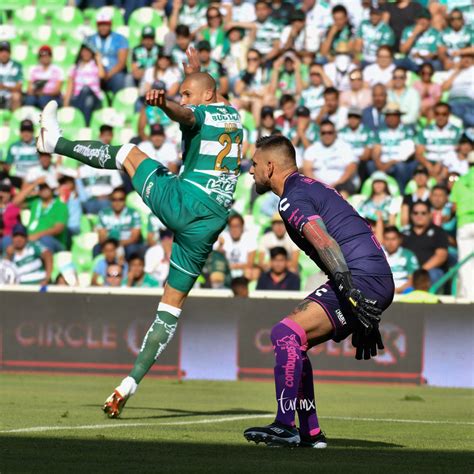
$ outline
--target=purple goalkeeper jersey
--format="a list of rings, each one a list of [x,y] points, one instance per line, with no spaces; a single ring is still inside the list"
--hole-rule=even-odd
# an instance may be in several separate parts
[[[344,200],[336,190],[321,182],[295,172],[287,178],[279,204],[279,211],[290,237],[300,249],[304,251],[326,274],[330,274],[311,243],[304,237],[302,232],[305,224],[310,221],[319,218],[324,222],[328,233],[339,245],[352,275],[377,276],[392,276],[390,268],[380,244],[376,238],[366,220],[360,216],[350,204]]]

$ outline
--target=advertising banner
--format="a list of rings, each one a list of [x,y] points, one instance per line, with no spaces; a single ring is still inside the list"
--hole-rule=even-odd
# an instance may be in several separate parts
[[[422,383],[423,341],[424,311],[429,310],[431,305],[393,304],[383,315],[383,321],[380,328],[386,349],[376,357],[368,361],[359,361],[354,358],[355,350],[352,346],[350,337],[338,344],[331,340],[310,350],[309,354],[313,362],[314,375],[318,380],[339,381],[400,382],[416,384]],[[256,306],[254,311],[241,314],[239,329],[239,379],[273,379],[274,354],[270,338],[271,327],[289,314],[296,305],[292,302],[266,300],[251,302]]]
[[[126,375],[132,367],[132,363],[139,351],[144,336],[154,318],[158,301],[158,297],[146,296],[63,294],[33,293],[1,293],[0,341],[0,369],[8,371],[21,371],[106,374]],[[175,377],[179,375],[179,347],[180,337],[179,330],[165,352],[160,357],[159,362],[152,367],[149,375]]]

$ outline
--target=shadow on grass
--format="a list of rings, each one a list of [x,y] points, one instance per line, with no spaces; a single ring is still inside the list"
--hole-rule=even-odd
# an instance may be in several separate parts
[[[294,472],[299,471],[326,473],[339,472],[364,473],[383,472],[387,474],[404,472],[419,473],[472,472],[473,453],[466,451],[425,451],[397,447],[397,445],[359,440],[338,439],[330,440],[330,447],[325,450],[303,449],[272,449],[247,443],[236,439],[235,444],[228,444],[204,442],[169,441],[158,438],[154,441],[115,440],[107,438],[108,434],[95,434],[93,439],[4,436],[0,436],[0,471],[7,473],[27,472],[46,473],[85,472],[89,473],[152,472],[203,473],[207,472],[266,473]]]
[[[158,407],[148,407],[126,406],[124,413],[119,419],[124,420],[136,420],[159,419],[164,419],[181,418],[199,416],[221,416],[244,415],[266,415],[273,414],[273,412],[261,410],[252,410],[240,408],[211,411],[200,411]],[[133,416],[133,410],[137,410],[154,412],[158,411],[163,412],[167,412],[170,414],[155,415]],[[96,405],[89,404],[81,406],[85,407],[92,407],[101,408]]]

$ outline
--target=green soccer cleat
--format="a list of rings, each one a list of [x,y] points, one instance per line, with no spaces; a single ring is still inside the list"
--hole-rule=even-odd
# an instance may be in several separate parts
[[[321,431],[317,434],[312,436],[308,435],[302,435],[300,432],[300,440],[299,447],[312,448],[319,449],[323,449],[327,448],[327,440],[323,431]]]
[[[257,444],[262,442],[271,447],[295,447],[299,445],[300,441],[300,436],[297,429],[289,426],[284,425],[278,422],[275,422],[271,424],[263,427],[256,427],[250,428],[244,431],[244,436],[249,442],[253,441]]]

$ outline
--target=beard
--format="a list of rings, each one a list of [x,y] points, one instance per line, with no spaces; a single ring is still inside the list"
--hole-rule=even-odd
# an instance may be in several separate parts
[[[256,190],[257,194],[261,195],[266,193],[267,192],[271,190],[271,187],[266,185],[256,183]]]

